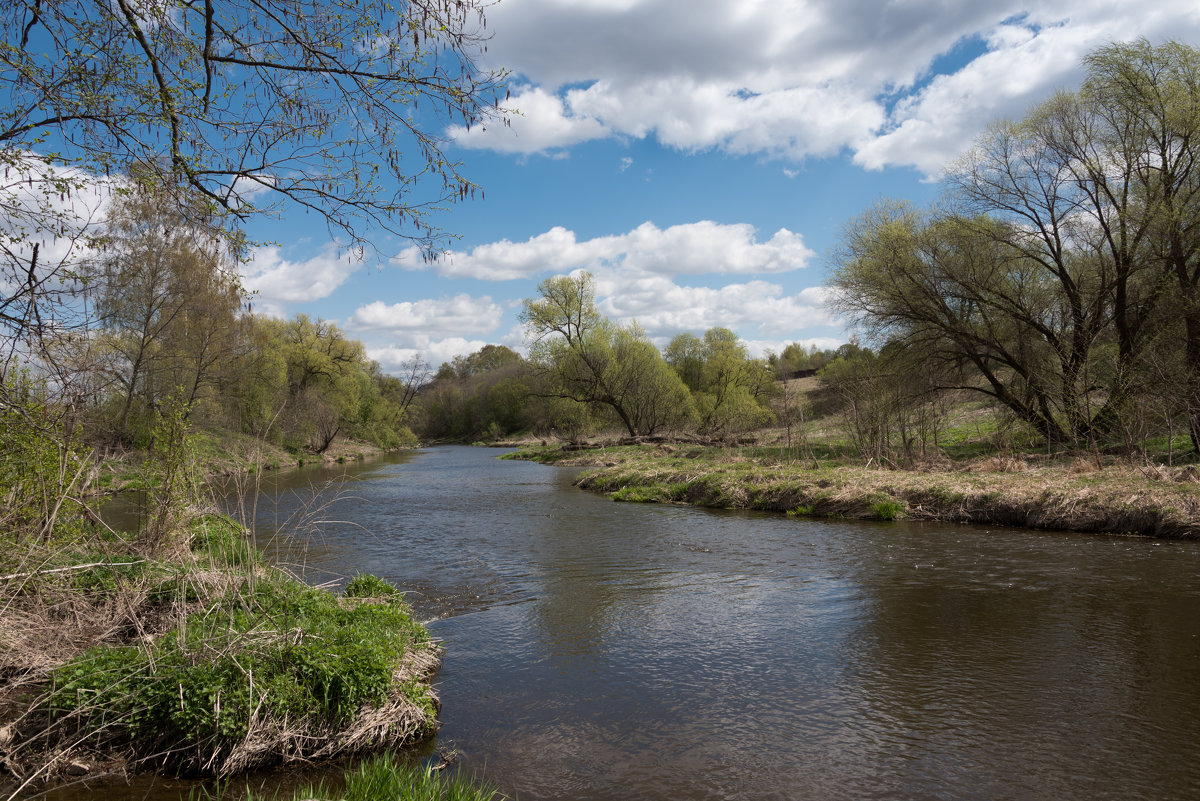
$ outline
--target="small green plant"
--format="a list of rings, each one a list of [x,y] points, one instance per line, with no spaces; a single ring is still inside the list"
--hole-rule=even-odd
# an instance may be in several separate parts
[[[344,788],[339,791],[332,790],[323,783],[297,791],[292,798],[316,801],[424,801],[497,801],[505,798],[491,783],[476,780],[459,772],[448,775],[439,774],[430,766],[422,766],[408,762],[389,752],[365,760],[344,772]],[[262,797],[250,795],[247,801],[258,801]]]
[[[174,395],[156,411],[145,468],[150,485],[147,495],[147,518],[141,536],[142,548],[152,554],[167,544],[170,539],[182,526],[184,516],[199,494],[200,474],[193,455],[193,447],[188,420],[189,405]]]
[[[72,435],[76,433],[65,412],[45,398],[47,387],[14,370],[0,382],[0,542],[18,543],[68,541],[76,539],[86,531],[89,512],[83,494],[90,468],[90,459]],[[0,559],[0,564],[5,564],[12,553],[5,553]]]
[[[889,498],[874,502],[871,506],[871,510],[874,517],[878,519],[888,521],[895,520],[904,510],[905,506],[903,502]]]
[[[816,514],[815,507],[809,504],[800,504],[787,512],[787,516],[800,517],[814,516]]]
[[[223,515],[205,515],[193,521],[187,528],[190,535],[190,548],[194,554],[206,556],[217,566],[234,567],[252,565],[258,562],[260,554],[254,546],[245,528],[235,521]]]
[[[402,597],[401,592],[394,586],[388,582],[372,574],[358,574],[348,583],[344,592],[345,597],[352,598],[381,598]]]
[[[612,495],[613,501],[637,503],[662,503],[670,500],[668,490],[660,485],[652,485],[648,486],[628,486],[617,490]]]

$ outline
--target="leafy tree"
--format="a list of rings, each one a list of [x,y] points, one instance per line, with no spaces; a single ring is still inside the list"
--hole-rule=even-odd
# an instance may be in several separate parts
[[[154,193],[143,191],[126,196],[115,208],[108,225],[113,237],[108,250],[94,265],[90,282],[94,285],[107,374],[120,386],[121,394],[115,427],[117,438],[130,438],[130,415],[136,403],[148,411],[161,399],[182,392],[181,403],[190,408],[202,387],[215,381],[219,368],[241,344],[239,317],[241,295],[219,238],[209,237],[210,231],[188,223],[186,215]]]
[[[831,284],[839,290],[837,305],[861,321],[876,339],[910,349],[944,368],[952,383],[989,395],[1046,436],[1059,441],[1088,436],[1091,419],[1091,348],[1106,326],[1105,287],[1091,278],[1094,266],[1085,260],[1071,260],[1061,272],[1075,286],[1078,304],[1062,297],[1059,279],[1036,259],[1015,258],[1003,244],[1003,231],[982,236],[981,231],[1006,228],[1006,223],[925,215],[904,204],[883,204],[865,214],[848,227]],[[981,377],[978,382],[960,376]]]
[[[1143,39],[1129,43],[1117,43],[1100,48],[1087,56],[1088,78],[1080,94],[1097,121],[1095,138],[1105,163],[1095,160],[1094,172],[1131,176],[1119,188],[1126,190],[1112,223],[1123,234],[1131,230],[1139,234],[1136,266],[1130,266],[1130,272],[1154,269],[1154,276],[1145,282],[1157,292],[1163,281],[1174,289],[1169,316],[1183,321],[1181,348],[1185,355],[1182,405],[1186,408],[1193,447],[1200,452],[1200,48],[1170,41],[1156,47]],[[1131,308],[1127,316],[1116,319],[1119,341],[1131,336],[1153,336],[1159,324],[1140,308]],[[1107,187],[1098,177],[1097,184]]]
[[[539,297],[525,300],[521,318],[534,342],[530,359],[545,379],[544,393],[591,406],[605,407],[615,415],[631,437],[650,435],[661,429],[684,423],[694,414],[688,388],[636,326],[619,327],[601,316],[595,307],[594,278],[585,271],[572,276],[552,277],[538,285]]]
[[[807,348],[800,343],[789,343],[775,360],[774,365],[777,374],[782,378],[787,378],[802,370],[819,370],[826,366],[835,356],[833,350],[823,350],[814,345]]]
[[[299,315],[290,321],[260,320],[257,325],[265,332],[260,347],[267,352],[260,360],[283,372],[282,392],[272,397],[266,386],[262,395],[255,394],[257,417],[272,407],[279,418],[285,443],[321,454],[342,434],[366,439],[385,447],[393,447],[413,439],[407,428],[405,410],[401,405],[405,390],[383,375],[378,365],[367,358],[362,343],[347,338],[337,326],[329,322]],[[277,373],[269,385],[275,385],[280,380]]]
[[[955,215],[933,215],[921,224],[923,260],[949,263],[944,253],[958,252],[959,269],[927,272],[925,299],[939,298],[945,308],[944,338],[934,352],[941,357],[950,353],[984,379],[983,388],[1051,439],[1084,441],[1115,432],[1139,395],[1154,391],[1141,364],[1148,348],[1177,315],[1183,321],[1181,349],[1189,353],[1187,394],[1200,399],[1200,193],[1200,50],[1173,41],[1157,47],[1143,41],[1102,47],[1087,57],[1088,77],[1079,92],[1059,94],[1017,121],[996,123],[949,175]],[[892,294],[897,300],[913,287],[914,270],[905,268]],[[1189,414],[1193,441],[1200,449],[1200,416]],[[929,325],[934,306],[923,303],[913,315]],[[961,263],[970,238],[978,241],[970,246],[975,265]],[[1181,405],[1195,410],[1200,404],[1181,399]],[[927,239],[936,230],[943,247]],[[878,266],[890,258],[880,249]],[[927,326],[918,339],[929,341]],[[959,280],[973,270],[972,282]],[[954,273],[943,287],[934,285]]]
[[[365,221],[429,244],[435,233],[427,224],[426,213],[439,202],[455,200],[476,190],[443,151],[441,140],[413,109],[422,106],[470,126],[499,114],[493,103],[501,75],[478,72],[474,62],[483,45],[484,3],[473,0],[409,0],[395,7],[362,0],[204,0],[190,3],[62,0],[13,0],[0,11],[0,143],[7,154],[32,153],[47,166],[77,169],[76,179],[127,172],[131,165],[144,165],[153,184],[197,193],[240,220],[282,200],[321,212],[332,226],[359,242],[359,224]]]
[[[703,358],[699,384],[695,392],[700,431],[709,434],[723,435],[732,434],[762,426],[769,422],[774,415],[764,403],[774,381],[774,377],[764,361],[751,359],[743,342],[729,329],[717,327],[705,332],[701,354]]]
[[[421,388],[418,398],[422,414],[421,430],[424,436],[436,439],[473,440],[485,437],[490,439],[533,427],[539,415],[536,403],[530,403],[530,378],[525,360],[518,354],[503,345],[486,345],[480,350],[442,365],[433,381]]]
[[[705,355],[704,342],[693,334],[684,332],[672,337],[664,354],[665,360],[676,372],[692,392],[699,390],[702,386]]]

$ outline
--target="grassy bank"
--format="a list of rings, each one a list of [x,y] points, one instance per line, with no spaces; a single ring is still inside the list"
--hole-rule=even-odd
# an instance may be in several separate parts
[[[296,801],[494,801],[507,798],[486,782],[478,781],[459,772],[443,774],[430,766],[419,766],[400,760],[389,752],[365,760],[352,769],[345,771],[342,781],[336,787],[322,784],[297,791],[290,797]],[[278,797],[250,794],[243,801],[278,801]]]
[[[370,575],[351,580],[343,597],[307,585],[266,563],[241,527],[225,516],[196,516],[170,545],[147,558],[116,534],[90,538],[75,545],[25,545],[17,562],[12,548],[0,564],[0,764],[9,777],[7,792],[58,777],[150,768],[190,774],[226,775],[252,766],[346,754],[402,745],[435,731],[437,702],[428,681],[439,663],[439,651],[393,587]]]
[[[1191,539],[1200,537],[1200,473],[1195,466],[1172,468],[1123,464],[1080,456],[1051,459],[996,457],[934,464],[908,470],[883,469],[845,462],[786,459],[784,448],[723,448],[661,444],[568,450],[552,445],[527,447],[514,456],[549,463],[600,466],[580,476],[579,486],[611,495],[617,501],[679,503],[710,507],[765,510],[805,516],[862,519],[911,519],[1005,525],[1054,530],[1124,534]]]
[[[288,449],[252,436],[225,431],[217,432],[207,431],[189,435],[189,457],[194,462],[197,475],[209,478],[242,474],[253,475],[257,473],[323,464],[329,465],[359,461],[385,453],[383,449],[368,442],[343,438],[335,440],[326,451],[320,454]],[[144,450],[131,449],[126,451],[110,453],[97,461],[89,488],[94,492],[105,493],[145,489],[147,484],[146,468],[147,454]]]

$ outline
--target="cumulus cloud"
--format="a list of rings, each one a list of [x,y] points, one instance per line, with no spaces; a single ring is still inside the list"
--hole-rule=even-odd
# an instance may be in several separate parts
[[[470,340],[460,337],[452,337],[439,340],[418,337],[411,346],[390,346],[367,348],[366,353],[369,358],[379,363],[385,373],[402,374],[405,369],[405,363],[414,358],[419,358],[435,369],[444,362],[451,361],[455,356],[466,355],[477,351],[489,343],[483,340]]]
[[[718,288],[681,285],[665,277],[653,276],[631,279],[626,276],[611,275],[597,278],[598,307],[605,315],[622,322],[637,321],[652,338],[670,337],[682,331],[701,332],[717,325],[743,332],[756,332],[749,338],[776,338],[800,329],[832,325],[836,322],[824,306],[825,289],[821,287],[808,288],[791,295],[785,294],[780,284],[760,280],[729,284]]]
[[[805,267],[814,256],[800,235],[782,227],[764,242],[759,240],[756,229],[748,224],[721,224],[708,220],[659,228],[649,221],[626,233],[579,241],[573,231],[558,226],[521,242],[503,240],[478,246],[465,253],[451,252],[436,264],[437,271],[444,277],[500,281],[532,277],[544,273],[563,273],[582,268],[595,272],[607,269],[659,275],[756,274],[782,273]],[[397,264],[414,268],[424,265],[413,253],[402,254]]]
[[[468,130],[465,126],[455,125],[449,128],[448,135],[464,147],[495,150],[500,152],[519,153],[542,152],[564,148],[592,139],[603,138],[611,134],[599,120],[569,110],[563,98],[541,87],[530,87],[513,94],[502,106],[512,114],[509,118],[509,125],[476,126]]]
[[[347,329],[359,331],[384,332],[410,340],[447,336],[457,333],[480,334],[491,332],[499,325],[504,310],[489,297],[474,298],[464,293],[450,298],[422,300],[389,304],[377,301],[358,307],[347,322]]]
[[[30,264],[53,284],[57,284],[56,274],[67,266],[77,264],[98,254],[92,238],[102,235],[120,180],[95,176],[80,170],[56,165],[33,153],[25,151],[2,151],[0,155],[0,241],[4,246],[4,269],[0,271],[0,281],[10,280],[17,269],[23,279]],[[7,294],[12,288],[0,283],[0,292]],[[37,246],[36,262],[33,254]]]
[[[347,252],[336,243],[331,242],[324,245],[315,255],[303,260],[286,259],[282,250],[279,246],[262,246],[253,249],[247,262],[241,267],[244,288],[255,293],[256,311],[282,317],[283,304],[308,302],[328,297],[363,265],[362,258],[352,252]]]
[[[489,13],[490,58],[520,75],[523,82],[510,104],[525,116],[514,119],[512,129],[450,130],[462,145],[522,153],[557,152],[587,140],[608,137],[655,137],[666,145],[686,150],[714,148],[797,160],[849,151],[863,167],[912,165],[934,174],[944,158],[962,151],[988,120],[1024,109],[1059,88],[1074,86],[1080,76],[1079,57],[1099,45],[1136,36],[1191,41],[1200,36],[1200,7],[1191,0],[1163,0],[1150,5],[1138,0],[996,0],[990,3],[950,3],[928,0],[881,4],[875,0],[763,0],[736,4],[723,0],[524,0],[496,5]]]

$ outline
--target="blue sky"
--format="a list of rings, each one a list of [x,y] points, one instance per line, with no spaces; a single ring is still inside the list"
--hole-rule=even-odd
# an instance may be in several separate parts
[[[257,249],[243,270],[257,311],[287,316],[301,312],[337,322],[388,370],[416,354],[434,365],[492,342],[524,350],[517,312],[543,278],[585,268],[596,274],[601,311],[622,322],[636,320],[660,346],[676,333],[726,325],[761,353],[795,341],[831,346],[850,335],[824,308],[822,289],[841,227],[881,197],[905,198],[924,205],[939,196],[938,175],[992,120],[1020,115],[1058,89],[1074,89],[1082,78],[1081,57],[1099,45],[1133,37],[1200,43],[1200,5],[1191,0],[992,0],[869,0],[503,0],[489,10],[486,66],[510,69],[512,127],[442,128],[465,175],[485,189],[485,197],[453,205],[436,222],[457,236],[442,261],[427,266],[397,242],[380,241],[381,254],[356,262],[308,218],[260,220],[248,231],[253,238],[279,243]]]

